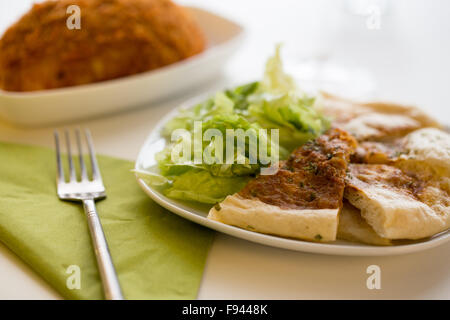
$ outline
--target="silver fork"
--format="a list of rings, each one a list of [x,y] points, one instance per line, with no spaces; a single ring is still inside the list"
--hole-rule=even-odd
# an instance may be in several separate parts
[[[69,182],[66,182],[62,164],[59,134],[56,130],[54,134],[56,149],[57,173],[57,192],[58,196],[61,200],[82,202],[87,219],[93,246],[95,251],[98,267],[103,285],[105,298],[109,300],[122,300],[123,297],[120,286],[101,224],[95,205],[95,200],[100,200],[106,198],[106,192],[104,187],[95,155],[90,131],[86,129],[85,134],[88,148],[92,171],[92,179],[89,179],[85,163],[84,162],[80,130],[76,128],[75,133],[78,150],[81,181],[78,182],[72,157],[72,155],[69,132],[65,129],[65,136],[69,169]]]

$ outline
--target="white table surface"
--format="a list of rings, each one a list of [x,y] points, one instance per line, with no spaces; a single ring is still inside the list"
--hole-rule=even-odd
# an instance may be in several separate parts
[[[351,15],[346,8],[354,1],[229,1],[211,0],[207,1],[178,1],[184,4],[193,4],[216,12],[238,21],[248,29],[247,41],[226,67],[223,75],[206,87],[196,89],[167,101],[126,112],[80,122],[68,126],[83,126],[91,128],[98,153],[134,160],[141,145],[158,119],[186,98],[203,92],[217,89],[240,80],[259,77],[265,60],[277,42],[284,42],[285,54],[294,65],[309,57],[321,57],[341,66],[364,69],[373,79],[374,89],[371,93],[374,97],[419,105],[444,122],[450,123],[450,61],[450,19],[450,1],[395,1],[382,8],[380,30],[369,30],[365,25],[365,18]],[[341,257],[300,253],[263,246],[218,233],[208,258],[199,294],[201,299],[450,299],[450,243],[419,253],[388,257]],[[60,299],[59,295],[6,247],[0,244],[0,299]],[[52,132],[56,127],[26,129],[0,122],[0,140],[52,146]],[[29,0],[17,0],[0,3],[0,30],[13,21],[29,4]],[[374,264],[381,267],[381,290],[369,290],[366,286],[366,267]]]

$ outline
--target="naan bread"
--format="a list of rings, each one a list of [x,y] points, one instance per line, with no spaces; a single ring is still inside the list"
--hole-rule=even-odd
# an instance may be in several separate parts
[[[215,206],[210,210],[208,218],[214,220],[258,232],[273,234],[288,237],[316,241],[332,241],[336,239],[339,212],[342,206],[342,201],[345,184],[345,174],[350,157],[356,146],[356,141],[345,132],[335,128],[312,142],[306,144],[293,152],[290,158],[286,161],[281,163],[279,170],[274,175],[261,175],[251,181],[239,193],[229,196],[221,203]]]
[[[358,164],[350,164],[345,192],[345,196],[353,206],[361,210],[361,215],[380,237],[391,239],[418,239],[431,236],[435,234],[448,229],[450,225],[450,199],[448,193],[437,186],[434,181],[427,181],[406,174],[399,169],[388,165]]]
[[[391,140],[402,136],[417,129],[425,127],[440,127],[439,123],[434,120],[417,108],[410,106],[405,106],[396,104],[379,102],[371,103],[361,103],[342,98],[322,92],[320,101],[318,104],[321,111],[327,116],[332,118],[334,122],[333,125],[346,131],[353,135],[359,141],[367,141],[365,140],[378,141]]]
[[[358,141],[391,139],[394,137],[399,137],[418,128],[422,127],[420,122],[408,116],[392,114],[386,114],[375,112],[365,113],[352,119],[345,123],[340,124],[337,126],[352,134]]]
[[[289,209],[265,203],[257,199],[247,199],[237,194],[226,197],[224,201],[212,208],[209,213],[208,218],[217,221],[252,231],[286,237],[317,241],[334,241],[336,238],[339,208],[329,209]]]
[[[361,217],[360,210],[355,207],[347,202],[345,202],[339,216],[339,222],[337,235],[337,239],[345,240],[364,243],[374,245],[392,245],[392,241],[388,239],[380,237],[366,221]]]
[[[450,177],[450,135],[444,131],[434,128],[424,128],[413,132],[406,136],[403,140],[400,147],[397,152],[398,158],[395,159],[396,165],[406,171],[412,172],[419,175],[425,171],[431,172],[438,179],[441,177]]]
[[[387,166],[362,166],[352,165],[346,195],[353,204],[362,210],[362,215],[374,228],[381,236],[397,239],[401,238],[416,239],[429,236],[449,228],[450,210],[450,135],[443,131],[435,128],[423,128],[410,133],[403,138],[384,143],[368,141],[360,143],[352,160],[359,162],[373,164],[383,164]],[[398,181],[405,181],[402,186]]]
[[[438,176],[450,176],[450,135],[442,130],[435,128],[424,128],[413,131],[404,137],[387,142],[369,141],[360,142],[355,153],[352,157],[352,162],[360,163],[383,164],[391,164],[416,173],[422,172],[427,166]]]
[[[392,164],[394,159],[398,157],[402,148],[401,145],[402,139],[397,139],[392,141],[387,142],[371,141],[363,141],[359,143],[355,153],[352,157],[351,161],[354,163],[379,164]]]

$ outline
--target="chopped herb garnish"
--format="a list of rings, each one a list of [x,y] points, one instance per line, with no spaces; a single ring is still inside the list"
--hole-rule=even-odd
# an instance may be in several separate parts
[[[317,164],[313,162],[309,162],[308,164],[309,165],[302,167],[306,170],[312,173],[317,174],[318,170],[318,168]]]
[[[402,155],[406,155],[408,153],[404,151],[398,151],[394,153],[393,157],[396,158],[402,156]]]
[[[320,151],[320,147],[318,143],[316,142],[318,141],[313,140],[308,142],[305,145],[305,149],[315,151]]]
[[[282,168],[289,171],[294,172],[294,168],[292,166],[286,165]]]
[[[219,203],[216,203],[214,206],[214,208],[218,211],[222,210],[221,209],[221,207]]]
[[[322,236],[319,234],[317,234],[317,236],[316,234],[314,238],[319,241],[322,240]]]

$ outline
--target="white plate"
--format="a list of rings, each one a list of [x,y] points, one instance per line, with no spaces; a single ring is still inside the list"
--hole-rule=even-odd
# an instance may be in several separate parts
[[[235,23],[224,18],[204,10],[192,7],[188,8],[195,17],[206,36],[208,48],[202,53],[177,63],[151,71],[117,79],[85,85],[56,89],[31,92],[19,92],[15,93],[0,91],[0,117],[10,122],[27,126],[44,125],[59,122],[71,121],[129,108],[156,101],[205,82],[218,74],[226,61],[237,48],[242,41],[243,35],[243,28]]]
[[[165,208],[182,217],[212,229],[240,238],[254,242],[270,246],[298,251],[324,254],[339,255],[364,256],[378,256],[395,255],[416,252],[435,247],[450,240],[450,231],[444,232],[422,241],[392,246],[374,246],[345,241],[340,240],[332,243],[317,243],[290,239],[258,233],[246,230],[207,219],[206,217],[211,205],[199,204],[191,202],[170,199],[154,188],[148,185],[136,175],[138,183],[141,187],[152,199]],[[156,164],[155,158],[155,154],[164,148],[166,141],[160,134],[161,129],[165,123],[177,113],[179,108],[189,107],[205,99],[206,95],[189,100],[165,116],[157,125],[151,133],[142,147],[135,164],[135,170],[142,170]]]

